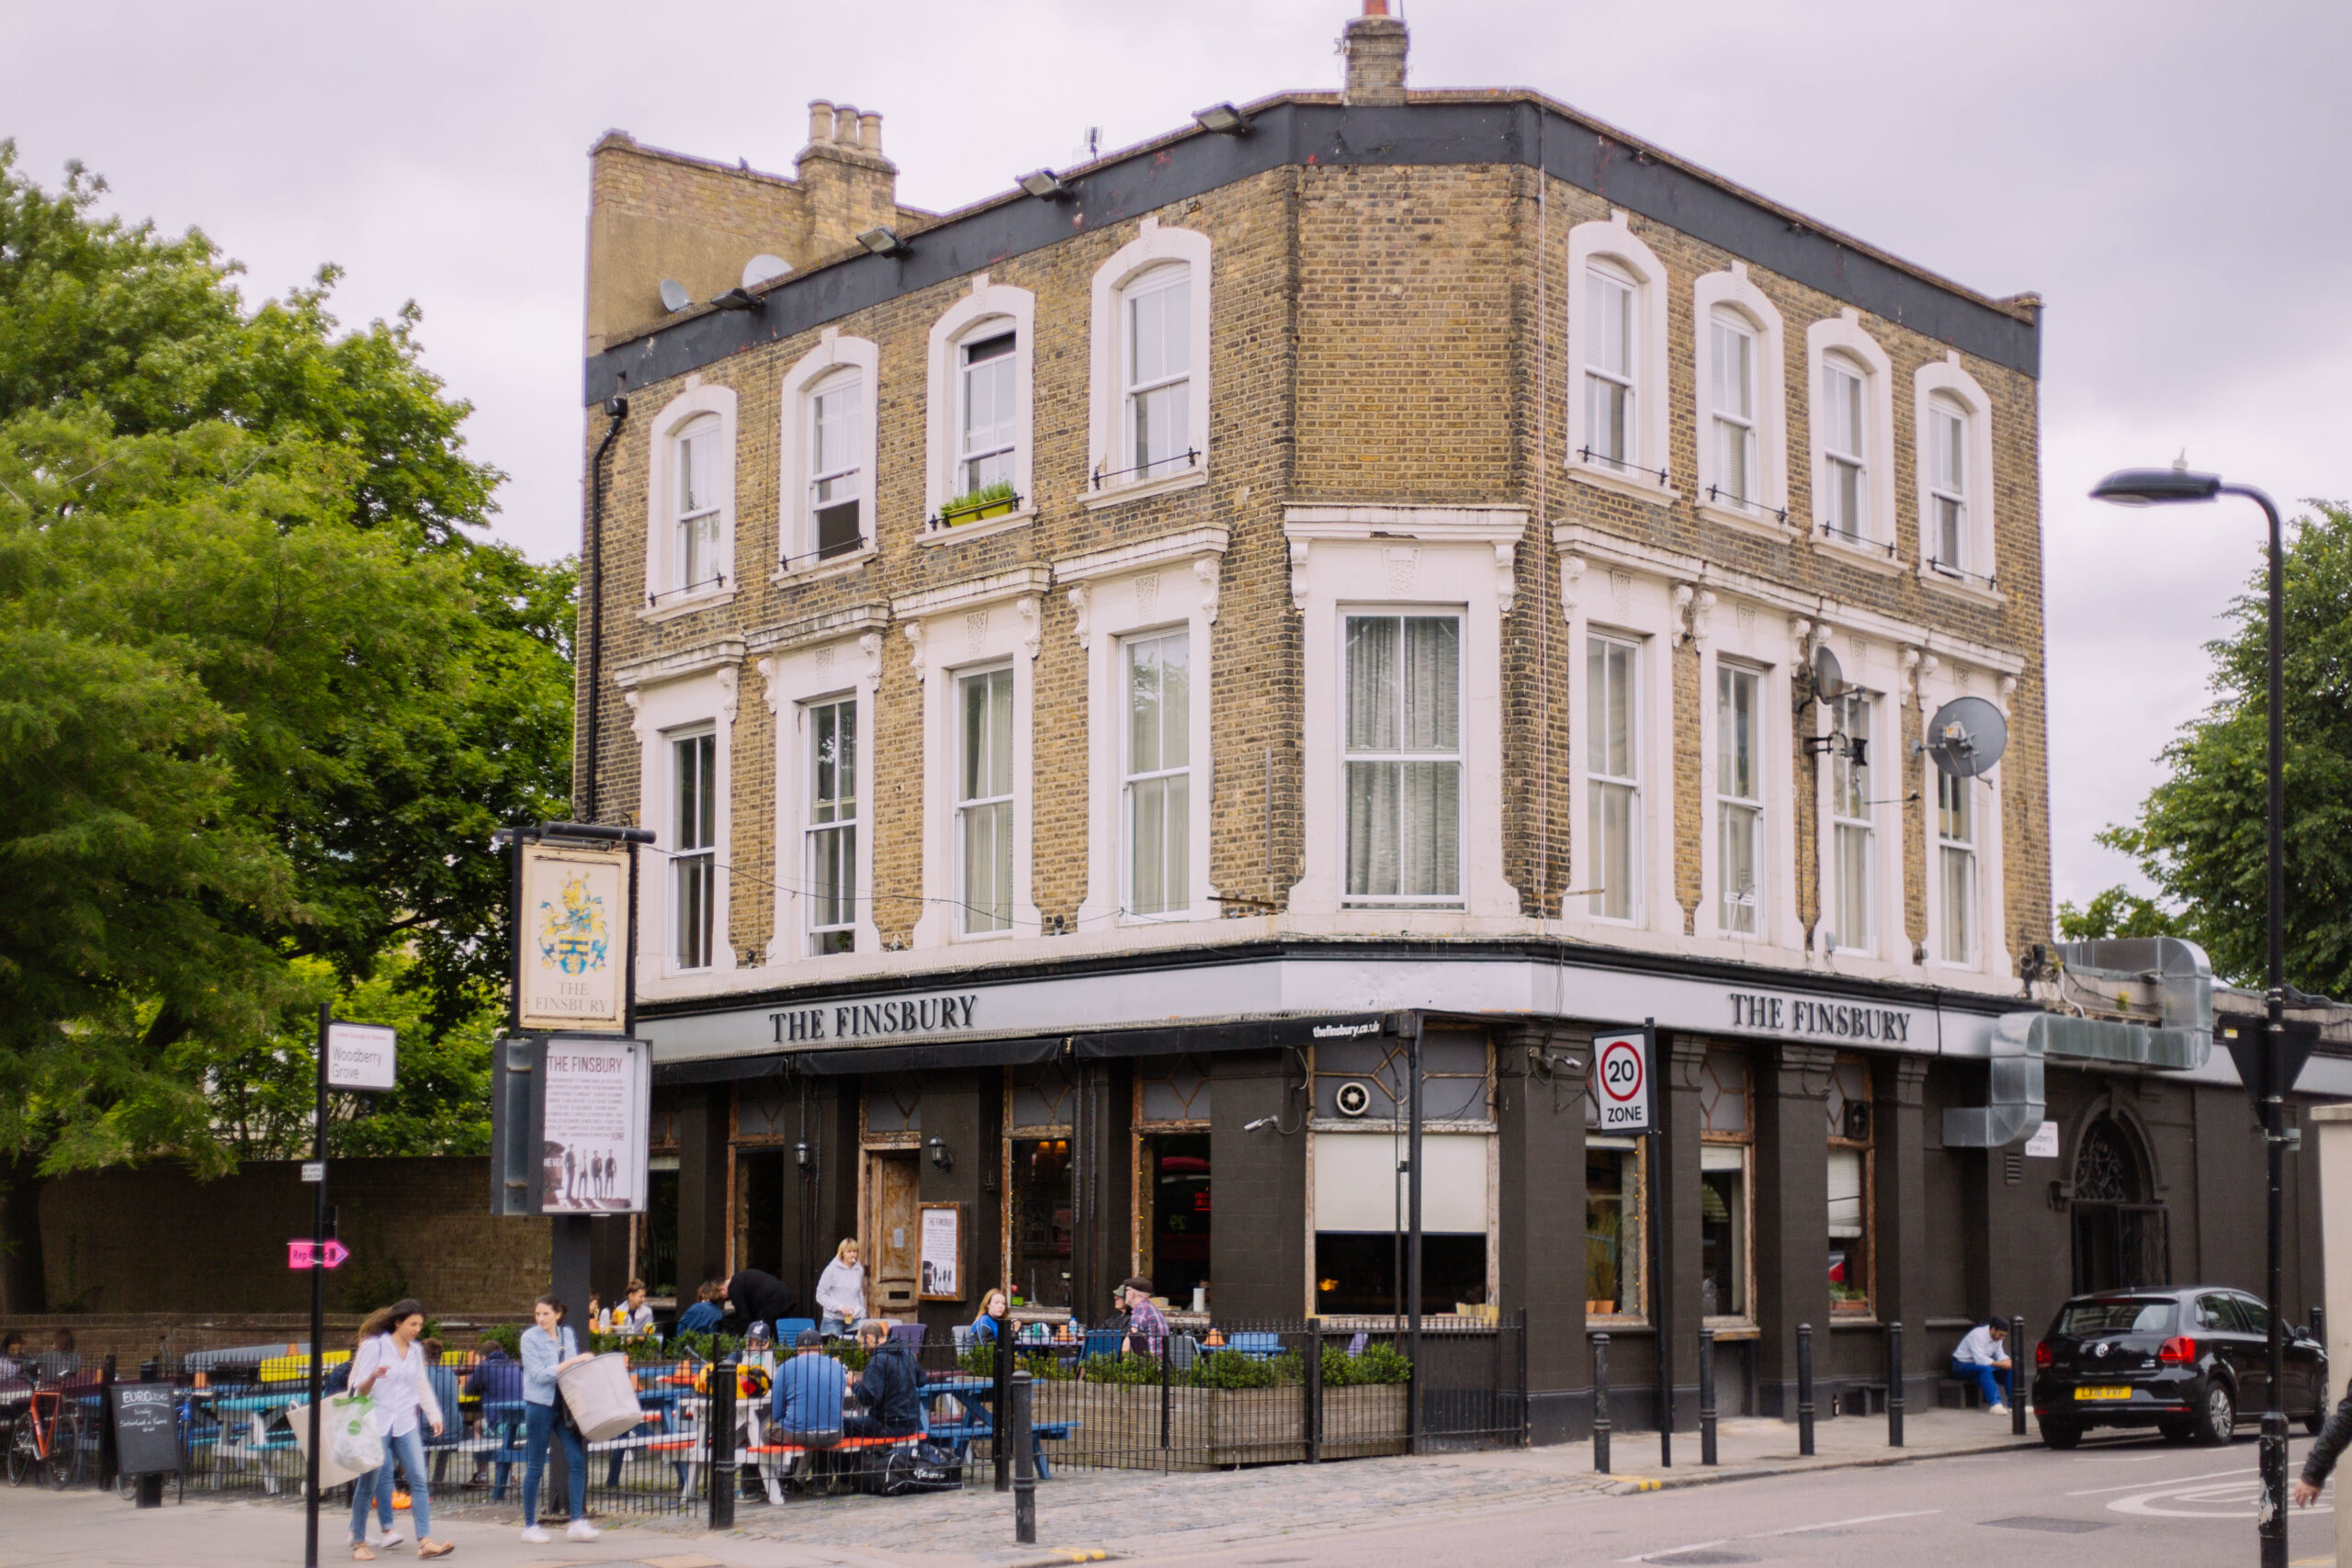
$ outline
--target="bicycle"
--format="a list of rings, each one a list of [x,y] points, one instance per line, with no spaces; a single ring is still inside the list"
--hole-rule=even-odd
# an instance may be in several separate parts
[[[51,1485],[62,1490],[72,1485],[79,1474],[85,1445],[85,1416],[77,1400],[62,1388],[34,1389],[28,1404],[12,1424],[6,1460],[9,1483],[20,1486],[36,1475],[45,1476]]]

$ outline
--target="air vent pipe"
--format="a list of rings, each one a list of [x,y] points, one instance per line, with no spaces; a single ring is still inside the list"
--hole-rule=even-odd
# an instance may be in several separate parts
[[[1996,1148],[2031,1135],[2042,1122],[2044,1111],[2044,1035],[2040,1026],[2052,1016],[2039,1011],[2005,1014],[1997,1021],[1991,1041],[1988,1103],[1983,1107],[1950,1108],[1944,1111],[1943,1142],[1947,1147]]]

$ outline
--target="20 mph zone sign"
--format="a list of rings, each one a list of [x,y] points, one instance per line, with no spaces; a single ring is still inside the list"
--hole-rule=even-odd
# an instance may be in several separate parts
[[[1605,1134],[1645,1134],[1654,1130],[1652,1078],[1647,1031],[1637,1030],[1621,1032],[1596,1034],[1593,1044],[1595,1082],[1600,1112],[1600,1132]]]

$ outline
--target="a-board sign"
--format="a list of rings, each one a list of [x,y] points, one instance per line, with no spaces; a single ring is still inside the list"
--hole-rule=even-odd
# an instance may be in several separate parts
[[[109,1387],[108,1397],[120,1472],[132,1475],[175,1472],[181,1468],[176,1423],[176,1392],[173,1384],[159,1382],[116,1382]]]
[[[1645,1134],[1655,1130],[1655,1081],[1647,1029],[1596,1033],[1593,1043],[1593,1080],[1600,1114],[1598,1133],[1610,1135]]]

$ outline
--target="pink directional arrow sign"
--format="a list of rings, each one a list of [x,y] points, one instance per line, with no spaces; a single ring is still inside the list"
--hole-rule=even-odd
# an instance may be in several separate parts
[[[305,1240],[288,1240],[288,1269],[330,1269],[339,1268],[350,1256],[349,1249],[337,1240],[329,1240],[322,1244]]]
[[[318,1261],[318,1266],[332,1269],[340,1267],[350,1256],[349,1249],[338,1241],[330,1239],[323,1244]]]

